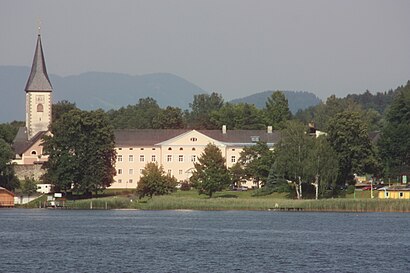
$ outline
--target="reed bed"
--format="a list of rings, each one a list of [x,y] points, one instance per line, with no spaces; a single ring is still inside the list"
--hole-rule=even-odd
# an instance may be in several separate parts
[[[130,199],[125,197],[110,197],[106,198],[99,198],[87,199],[72,201],[68,201],[64,203],[64,208],[69,209],[121,209],[130,208],[130,207],[132,203]]]
[[[305,200],[300,203],[301,207],[305,210],[312,211],[339,211],[362,212],[410,212],[410,200],[381,199],[346,199],[340,198],[338,199],[309,200]]]
[[[313,200],[306,199],[302,200],[287,199],[280,195],[257,197],[253,197],[249,194],[245,193],[219,193],[211,198],[192,192],[186,193],[175,193],[170,195],[160,196],[156,196],[140,200],[135,196],[131,195],[125,196],[118,196],[68,201],[64,202],[64,208],[71,209],[131,209],[154,210],[286,210],[320,211],[373,212],[410,212],[410,200],[384,199],[374,199],[366,198],[362,199],[344,198]]]

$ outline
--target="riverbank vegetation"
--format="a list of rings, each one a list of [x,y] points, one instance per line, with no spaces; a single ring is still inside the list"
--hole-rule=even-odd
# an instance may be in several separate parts
[[[169,195],[148,197],[140,199],[133,193],[98,198],[60,201],[58,208],[69,209],[101,210],[108,209],[128,209],[151,210],[240,210],[263,211],[269,210],[274,211],[323,211],[346,212],[410,212],[410,202],[407,200],[399,200],[370,198],[370,192],[366,191],[361,192],[354,195],[349,195],[345,198],[341,198],[314,200],[310,199],[303,200],[289,199],[287,193],[274,193],[270,195],[255,197],[252,191],[246,191],[240,192],[230,191],[216,192],[212,198],[204,195],[198,195],[197,191],[193,190],[190,191],[178,191]],[[44,207],[44,196],[43,199],[34,201],[26,205],[19,207],[34,208]]]

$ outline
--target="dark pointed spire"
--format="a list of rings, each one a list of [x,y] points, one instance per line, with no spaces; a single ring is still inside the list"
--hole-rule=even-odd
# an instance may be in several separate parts
[[[37,44],[34,56],[30,75],[25,88],[25,92],[34,91],[45,91],[52,92],[52,86],[47,73],[44,56],[42,47],[41,38],[40,34],[38,34]]]

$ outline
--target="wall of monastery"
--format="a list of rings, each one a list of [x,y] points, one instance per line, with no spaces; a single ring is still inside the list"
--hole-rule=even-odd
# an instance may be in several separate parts
[[[14,165],[14,169],[17,177],[19,180],[23,180],[27,177],[29,178],[33,178],[37,181],[41,181],[41,177],[45,172],[44,168],[43,170],[42,168],[42,164],[32,164],[28,165]]]

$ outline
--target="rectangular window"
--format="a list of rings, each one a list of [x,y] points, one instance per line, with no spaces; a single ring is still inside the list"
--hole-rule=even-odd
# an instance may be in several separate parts
[[[140,174],[143,174],[143,169],[140,169]]]
[[[131,179],[129,179],[128,183],[133,183],[133,180]]]
[[[124,161],[123,160],[122,155],[118,155],[117,157],[117,161],[120,162]]]
[[[118,183],[122,183],[122,179],[118,179]]]
[[[399,198],[403,198],[404,197],[404,193],[403,192],[399,192]]]
[[[178,160],[179,162],[183,162],[184,160],[184,156],[183,155],[179,155]]]
[[[196,162],[196,155],[191,155],[191,162]]]
[[[172,174],[172,170],[170,169],[168,169],[167,174],[170,175]]]
[[[183,170],[179,170],[179,175],[182,175],[183,174]]]
[[[133,169],[129,169],[129,175],[133,175]]]
[[[231,163],[235,163],[236,161],[236,156],[232,155],[234,156],[231,156]]]
[[[145,156],[144,155],[140,155],[140,162],[144,162],[145,160]]]
[[[121,175],[122,173],[122,169],[118,169],[117,172],[118,175]]]
[[[129,155],[129,162],[133,162],[133,155]]]
[[[172,162],[172,155],[167,155],[167,162]]]
[[[152,155],[151,157],[151,161],[154,162],[156,162],[156,155]]]

